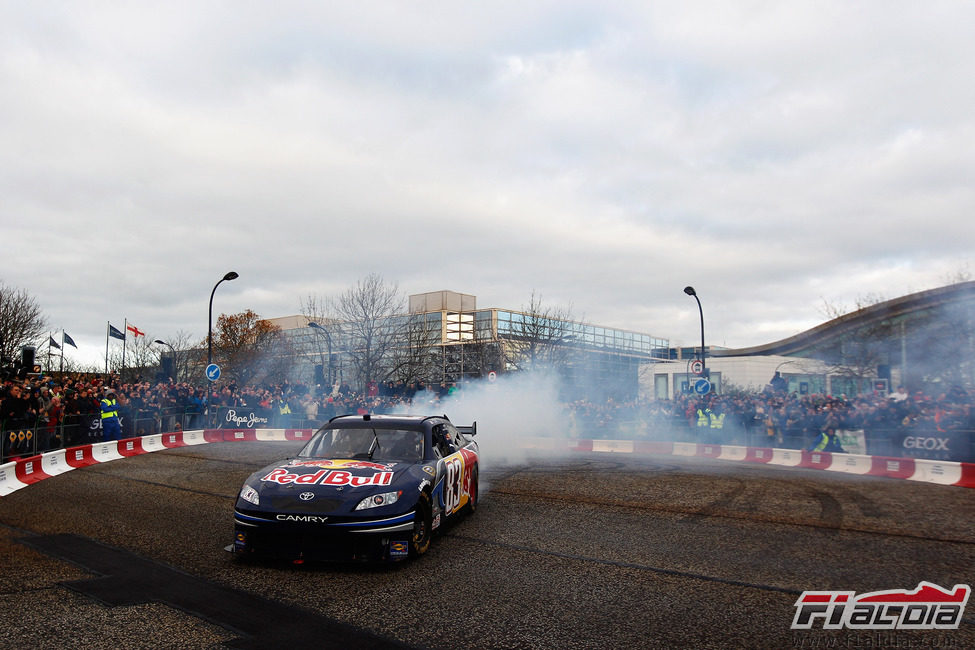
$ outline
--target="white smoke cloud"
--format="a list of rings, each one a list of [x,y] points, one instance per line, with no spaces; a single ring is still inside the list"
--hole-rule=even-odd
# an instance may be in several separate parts
[[[542,455],[551,458],[567,454],[567,441],[578,434],[573,429],[571,415],[566,405],[559,399],[557,377],[539,371],[500,375],[496,382],[471,382],[454,394],[437,402],[433,394],[427,399],[419,394],[414,398],[412,412],[417,413],[445,413],[455,425],[466,426],[476,421],[481,461],[485,467],[524,464],[530,458]]]

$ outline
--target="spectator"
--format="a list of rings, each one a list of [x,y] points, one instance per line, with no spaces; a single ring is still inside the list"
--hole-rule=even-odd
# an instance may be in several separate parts
[[[836,430],[830,427],[823,431],[817,439],[809,446],[808,451],[823,452],[846,453],[840,443]]]
[[[102,436],[104,441],[116,441],[121,439],[121,426],[119,418],[117,397],[113,388],[110,387],[105,389],[103,398],[100,403]]]

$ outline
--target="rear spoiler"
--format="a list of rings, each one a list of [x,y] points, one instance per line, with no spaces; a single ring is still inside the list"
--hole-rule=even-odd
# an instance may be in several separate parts
[[[475,420],[471,425],[467,426],[456,426],[457,430],[465,435],[472,436],[476,435],[477,431],[477,424]]]

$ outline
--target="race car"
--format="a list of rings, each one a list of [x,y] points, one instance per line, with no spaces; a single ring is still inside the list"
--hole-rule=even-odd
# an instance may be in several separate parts
[[[446,416],[374,415],[337,416],[321,427],[296,457],[269,465],[249,476],[235,501],[233,553],[243,557],[264,556],[295,561],[397,561],[425,554],[437,529],[462,513],[476,510],[478,499],[478,446],[474,439],[476,423],[463,427],[454,426]]]

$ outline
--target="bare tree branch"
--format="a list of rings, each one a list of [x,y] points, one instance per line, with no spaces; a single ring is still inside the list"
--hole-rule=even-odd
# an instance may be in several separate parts
[[[0,281],[0,354],[5,359],[13,360],[17,358],[22,347],[26,345],[37,345],[39,339],[46,331],[47,321],[35,299],[26,290],[7,287]]]
[[[355,370],[357,383],[363,388],[373,381],[379,382],[387,379],[390,375],[389,357],[402,338],[408,320],[404,317],[406,302],[395,283],[387,284],[380,274],[370,274],[340,295],[331,306],[340,324],[345,351]]]

